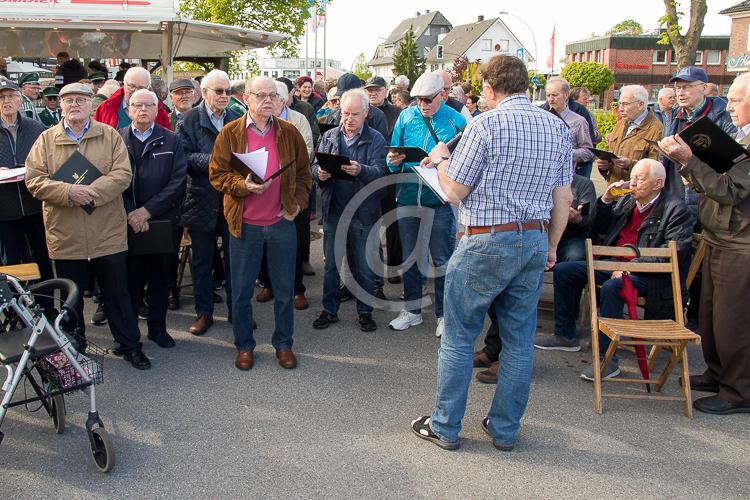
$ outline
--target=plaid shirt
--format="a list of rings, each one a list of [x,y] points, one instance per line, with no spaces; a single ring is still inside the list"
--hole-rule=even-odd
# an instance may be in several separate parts
[[[533,106],[525,95],[516,94],[506,98],[493,110],[480,114],[467,128],[460,143],[450,158],[447,175],[457,182],[473,189],[461,203],[459,209],[459,221],[466,226],[484,226],[533,220],[549,220],[552,206],[552,191],[555,187],[569,185],[572,179],[572,147],[570,134],[564,122],[549,112]]]

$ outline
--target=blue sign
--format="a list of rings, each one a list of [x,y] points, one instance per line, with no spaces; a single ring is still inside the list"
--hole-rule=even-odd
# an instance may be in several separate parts
[[[516,55],[519,59],[523,60],[525,59],[524,54],[525,50],[521,47],[516,49]]]
[[[540,84],[540,80],[538,76],[539,75],[534,75],[531,80],[534,85],[537,86]]]

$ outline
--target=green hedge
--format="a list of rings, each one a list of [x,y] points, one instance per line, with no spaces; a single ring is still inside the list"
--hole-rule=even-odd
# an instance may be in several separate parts
[[[599,109],[593,110],[593,114],[597,123],[599,132],[603,138],[613,130],[617,121],[617,114],[613,111],[606,111]],[[606,145],[603,139],[596,147],[599,149],[606,149]]]

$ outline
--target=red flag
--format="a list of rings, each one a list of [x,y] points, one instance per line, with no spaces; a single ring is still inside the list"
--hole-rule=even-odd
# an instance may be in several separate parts
[[[555,39],[555,25],[553,25],[553,30],[552,35],[550,41],[550,51],[547,60],[547,67],[551,69],[550,70],[554,69],[554,61]]]

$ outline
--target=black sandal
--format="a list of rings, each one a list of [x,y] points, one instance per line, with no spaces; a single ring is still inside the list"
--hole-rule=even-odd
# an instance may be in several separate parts
[[[460,443],[459,441],[453,442],[448,442],[443,440],[432,431],[429,425],[430,416],[424,416],[411,422],[412,432],[422,439],[429,441],[446,450],[455,450],[459,448]]]

